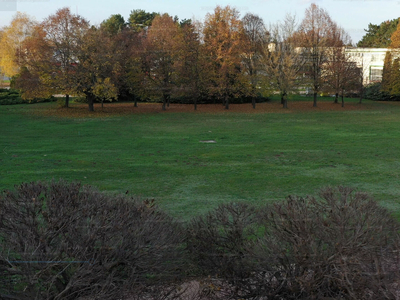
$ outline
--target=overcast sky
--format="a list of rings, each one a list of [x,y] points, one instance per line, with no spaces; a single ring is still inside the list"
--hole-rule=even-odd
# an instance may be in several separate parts
[[[229,5],[238,9],[242,16],[248,12],[259,15],[267,25],[283,19],[286,13],[296,14],[299,21],[304,17],[305,9],[309,7],[312,2],[327,10],[333,20],[346,29],[352,38],[353,43],[357,43],[363,35],[369,23],[378,24],[386,20],[390,20],[400,17],[400,0],[278,0],[202,0],[198,1],[188,0],[108,0],[0,0],[0,26],[8,25],[16,11],[25,12],[34,17],[37,21],[41,21],[58,9],[65,7],[69,7],[73,13],[78,13],[93,24],[98,24],[113,14],[120,14],[127,20],[132,9],[141,9],[151,12],[165,12],[183,19],[194,18],[198,20],[203,20],[206,14],[212,12],[216,5],[224,6]]]

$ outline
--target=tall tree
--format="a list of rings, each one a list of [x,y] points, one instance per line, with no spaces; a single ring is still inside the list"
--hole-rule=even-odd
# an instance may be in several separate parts
[[[392,66],[393,64],[393,60],[391,51],[387,51],[385,57],[383,69],[382,74],[381,90],[390,94],[392,89],[392,76],[393,70]]]
[[[399,23],[396,30],[392,34],[390,40],[390,44],[389,49],[385,56],[384,65],[382,75],[382,79],[381,90],[393,96],[398,97],[400,94],[399,79],[400,81],[399,70],[399,63],[398,58],[400,54],[400,23]]]
[[[396,57],[393,61],[392,67],[391,82],[391,95],[396,97],[396,98],[400,97],[400,58]]]
[[[269,33],[266,28],[262,19],[258,16],[254,14],[248,13],[242,18],[244,29],[245,37],[247,41],[248,48],[247,46],[242,55],[242,60],[245,67],[246,72],[251,84],[251,89],[252,103],[254,110],[256,106],[256,102],[257,88],[259,86],[261,79],[261,75],[260,70],[262,67],[262,58],[263,50],[266,49],[267,45],[269,41]]]
[[[116,35],[116,40],[120,54],[119,57],[120,66],[122,67],[122,73],[119,77],[120,83],[120,97],[127,99],[131,99],[133,97],[135,107],[137,107],[138,99],[146,96],[145,90],[145,81],[144,64],[146,55],[144,48],[145,32],[135,32],[131,30],[125,30]]]
[[[194,103],[194,109],[197,110],[197,103],[200,98],[202,93],[205,93],[206,87],[205,79],[206,77],[205,72],[207,72],[205,64],[205,58],[203,45],[200,41],[200,23],[192,24],[190,20],[180,23],[183,39],[181,55],[177,62],[178,80],[180,90],[184,96],[192,98]]]
[[[54,90],[46,84],[56,75],[53,73],[52,58],[54,54],[51,47],[46,41],[46,34],[43,30],[42,26],[38,25],[35,28],[31,36],[25,39],[18,54],[21,66],[22,66],[20,72],[14,78],[13,82],[15,87],[22,91],[22,98],[29,100],[35,98],[43,97],[47,98],[53,94]]]
[[[0,43],[0,64],[1,72],[10,77],[14,76],[19,73],[22,63],[20,54],[22,53],[21,49],[24,41],[33,34],[35,29],[36,23],[31,17],[24,13],[17,12],[13,18],[11,22],[10,26],[4,27],[2,31]]]
[[[274,90],[280,93],[282,103],[284,108],[288,107],[287,99],[289,93],[293,91],[298,83],[299,72],[304,64],[304,58],[299,51],[297,51],[293,38],[296,28],[296,21],[294,16],[286,15],[284,22],[272,25],[270,30],[272,43],[264,49],[264,53],[263,62],[268,84]]]
[[[228,6],[224,8],[217,6],[212,14],[208,13],[205,18],[203,33],[204,45],[208,58],[209,56],[207,69],[209,73],[211,85],[210,86],[210,92],[216,97],[222,99],[226,109],[229,109],[229,101],[230,97],[234,97],[248,93],[249,88],[249,84],[242,71],[242,55],[247,47],[243,23],[240,19],[239,12],[235,9]]]
[[[150,28],[147,33],[147,38],[145,44],[145,57],[144,66],[145,66],[148,83],[148,91],[156,97],[161,97],[163,102],[162,109],[166,111],[166,105],[169,105],[171,96],[176,85],[177,76],[176,67],[177,60],[179,59],[182,48],[183,41],[181,32],[178,23],[175,22],[172,17],[167,14],[164,14],[160,16],[156,16]]]
[[[79,63],[75,68],[76,86],[78,93],[85,95],[87,99],[90,111],[94,111],[94,101],[99,100],[103,103],[104,100],[108,100],[117,99],[118,95],[118,89],[117,84],[121,68],[117,60],[113,59],[119,55],[115,55],[116,50],[113,43],[110,35],[99,28],[92,27],[85,34],[79,44],[79,48],[77,56]]]
[[[362,38],[357,44],[357,47],[386,48],[390,46],[391,40],[391,35],[395,32],[397,27],[399,23],[399,18],[385,21],[378,25],[370,24],[368,25],[368,29],[365,30],[366,34]]]
[[[119,14],[113,14],[115,15],[111,15],[108,19],[104,20],[101,24],[102,29],[108,32],[113,35],[115,35],[122,31],[126,26],[127,25],[123,17]]]
[[[339,38],[337,32],[338,26],[332,20],[326,11],[313,3],[305,12],[305,16],[301,24],[295,40],[303,50],[303,54],[307,59],[311,82],[311,86],[313,90],[313,106],[317,107],[317,95],[324,83],[324,78],[323,67],[329,56],[330,47],[340,47],[344,46],[343,41]]]
[[[132,10],[129,17],[129,25],[131,29],[137,32],[142,30],[143,29],[152,25],[152,23],[156,16],[161,15],[158,13],[154,12],[150,13],[140,9],[135,9],[137,10]]]
[[[356,76],[355,64],[351,61],[350,57],[346,52],[344,46],[337,46],[335,47],[330,47],[328,53],[326,61],[323,67],[324,69],[324,78],[327,88],[335,93],[335,98],[334,103],[338,103],[338,98],[340,91],[342,94],[342,105],[344,105],[343,100],[343,92],[352,86],[354,87],[354,80],[358,80],[358,76]],[[344,45],[351,44],[351,40],[349,35],[348,35],[343,28],[337,27],[335,23],[334,26],[337,28],[332,28],[332,33],[335,35],[334,39],[342,41]]]
[[[89,27],[89,23],[83,18],[81,16],[72,14],[69,8],[63,8],[56,11],[56,13],[43,20],[42,27],[46,35],[45,40],[51,47],[53,55],[48,61],[48,66],[54,76],[49,77],[48,80],[47,85],[59,93],[64,93],[66,96],[65,107],[69,107],[69,95],[75,92],[76,85],[75,80],[76,65],[79,63],[77,56],[81,42]]]

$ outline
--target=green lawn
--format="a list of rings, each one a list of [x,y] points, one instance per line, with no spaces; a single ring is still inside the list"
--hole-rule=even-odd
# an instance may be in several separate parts
[[[112,192],[128,192],[146,198],[155,198],[161,206],[174,215],[186,218],[204,212],[222,202],[235,201],[246,201],[257,204],[285,198],[289,194],[314,194],[319,188],[329,185],[342,185],[351,186],[370,193],[386,207],[400,217],[400,106],[366,101],[368,105],[376,108],[362,111],[328,112],[312,112],[277,114],[239,114],[222,112],[218,114],[192,113],[169,113],[145,114],[104,118],[82,118],[78,119],[42,117],[31,114],[36,109],[57,105],[53,103],[29,105],[0,106],[0,189],[6,189],[25,181],[48,180],[61,178],[78,181]],[[217,143],[200,143],[204,140],[215,140]]]

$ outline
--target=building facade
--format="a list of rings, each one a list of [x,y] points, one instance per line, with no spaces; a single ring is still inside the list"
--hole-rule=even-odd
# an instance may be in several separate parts
[[[363,75],[363,81],[365,85],[376,82],[380,82],[382,79],[382,75],[385,57],[387,51],[390,51],[390,49],[384,48],[346,48],[345,52],[349,56],[350,60],[355,62],[359,68],[361,68]]]

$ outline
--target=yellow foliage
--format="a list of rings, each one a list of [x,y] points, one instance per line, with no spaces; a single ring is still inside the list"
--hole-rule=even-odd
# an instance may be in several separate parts
[[[92,88],[93,94],[97,97],[103,100],[110,101],[112,101],[112,99],[116,99],[118,96],[118,90],[111,82],[110,78],[106,78],[103,80],[99,79]]]
[[[21,49],[23,43],[26,38],[32,35],[36,23],[27,14],[18,12],[17,12],[13,19],[9,27],[4,27],[2,31],[0,43],[0,66],[1,70],[5,75],[10,77],[16,75],[19,71],[20,65],[19,56]]]

